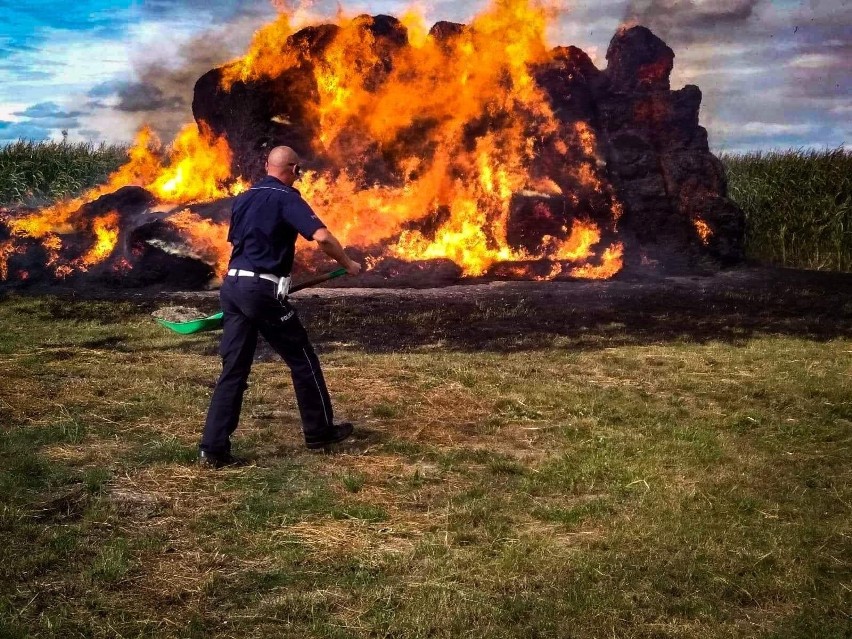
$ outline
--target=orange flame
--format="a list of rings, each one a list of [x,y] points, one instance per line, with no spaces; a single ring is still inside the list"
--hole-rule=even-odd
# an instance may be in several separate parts
[[[549,256],[553,259],[561,261],[578,261],[585,260],[592,256],[593,252],[592,247],[598,243],[601,237],[599,229],[593,223],[586,223],[578,221],[574,224],[571,235],[563,242],[557,244],[555,251]]]
[[[223,68],[221,86],[228,91],[234,83],[277,77],[291,68],[313,75],[312,94],[296,96],[316,125],[318,151],[340,168],[335,171],[307,172],[298,188],[343,243],[367,248],[383,246],[384,254],[408,260],[447,258],[458,264],[466,275],[482,275],[495,263],[549,259],[555,263],[546,277],[555,278],[569,268],[571,276],[596,278],[614,274],[621,266],[622,245],[601,246],[602,233],[613,231],[622,211],[604,175],[593,128],[584,121],[565,126],[554,114],[547,96],[535,81],[533,68],[552,59],[545,37],[551,11],[537,0],[496,0],[463,29],[440,40],[428,35],[422,16],[412,9],[403,18],[410,47],[373,36],[370,17],[341,18],[324,32],[328,42],[321,51],[292,36],[297,18],[283,14],[257,32],[246,55]],[[118,235],[111,214],[88,224],[79,218],[82,204],[127,184],[143,186],[164,204],[179,205],[225,197],[243,191],[248,185],[230,175],[231,151],[225,138],[216,138],[204,124],[184,128],[166,152],[150,129],[141,129],[127,163],[104,184],[78,198],[11,222],[12,233],[41,240],[56,271],[64,273],[99,262],[111,254]],[[543,238],[538,248],[516,248],[508,240],[513,198],[528,191],[558,195],[577,206],[583,193],[595,196],[610,208],[596,223],[586,218]],[[168,219],[185,235],[191,250],[223,271],[227,262],[226,225],[214,224],[185,209]],[[60,235],[85,228],[93,230],[97,242],[85,255],[70,264],[62,263]],[[544,177],[531,169],[544,150],[552,154],[560,176]],[[364,164],[376,156],[385,162],[388,179],[370,184]],[[4,253],[0,250],[0,275],[5,276]]]
[[[221,276],[225,274],[230,254],[227,241],[228,224],[218,224],[210,220],[203,218],[187,209],[169,217],[169,222],[185,233],[189,244],[195,254],[202,259],[210,263],[214,264],[215,272]]]
[[[706,246],[713,235],[713,232],[709,225],[703,220],[696,217],[693,221],[694,226],[702,243]]]
[[[570,274],[573,277],[587,279],[608,279],[620,272],[623,266],[623,244],[619,242],[612,245],[607,248],[602,255],[600,265],[586,265],[574,268]]]
[[[531,75],[531,67],[550,58],[544,35],[549,10],[529,0],[507,0],[494,3],[459,33],[441,41],[427,35],[422,16],[412,9],[403,18],[411,46],[394,51],[391,70],[385,69],[386,54],[369,28],[372,17],[340,18],[336,34],[321,55],[309,60],[318,93],[303,100],[313,101],[322,147],[343,168],[338,174],[308,173],[299,185],[302,193],[345,244],[365,246],[388,241],[388,254],[407,260],[447,258],[461,266],[466,275],[480,275],[496,262],[548,258],[582,262],[589,258],[601,234],[595,223],[586,222],[563,241],[550,237],[536,254],[510,246],[506,235],[512,195],[538,186],[529,169],[544,140],[561,130],[548,101]],[[222,84],[226,90],[237,79],[273,77],[311,57],[309,50],[291,50],[281,45],[291,33],[291,22],[283,18],[257,32],[248,54],[225,69]],[[575,123],[571,141],[556,143],[568,173],[583,187],[602,194],[609,189],[601,173],[594,132],[586,122]],[[363,185],[359,159],[369,151],[357,140],[374,140],[391,160],[399,185]],[[405,223],[436,215],[441,210],[449,213],[433,233],[404,228]],[[471,149],[468,132],[471,125],[486,118],[502,118],[503,122],[479,135]],[[425,142],[400,151],[399,138],[414,131]]]
[[[154,180],[161,167],[158,156],[151,149],[159,149],[159,141],[148,127],[143,127],[137,134],[134,144],[130,149],[128,162],[110,175],[106,183],[86,191],[79,197],[63,201],[27,216],[10,220],[9,227],[14,235],[36,238],[42,238],[51,233],[63,234],[72,232],[80,226],[81,220],[73,218],[84,204],[127,185],[134,184],[145,185]]]
[[[85,270],[109,257],[118,239],[118,214],[114,211],[91,222],[91,230],[95,235],[95,244],[86,254],[65,264],[59,254],[63,244],[60,235],[87,229],[87,221],[79,210],[84,204],[127,185],[141,186],[153,194],[161,203],[180,204],[217,199],[242,192],[248,186],[242,178],[232,179],[230,174],[231,156],[230,147],[224,138],[214,136],[204,125],[197,127],[193,124],[183,128],[169,148],[164,151],[159,140],[150,128],[143,126],[129,152],[128,162],[111,174],[106,183],[87,191],[79,197],[61,202],[29,215],[7,221],[13,236],[39,239],[48,255],[48,263],[59,277],[65,277],[76,270]],[[8,276],[8,251],[0,250],[0,280]],[[195,231],[186,229],[191,234]]]
[[[182,204],[216,199],[239,193],[247,187],[241,179],[237,179],[230,188],[224,185],[231,182],[231,152],[227,141],[223,137],[215,138],[205,126],[197,127],[190,125],[183,128],[172,144],[168,165],[160,167],[155,178],[144,186],[162,202]]]
[[[11,241],[0,242],[0,280],[5,280],[8,276],[8,259],[17,252],[17,246]]]
[[[106,215],[96,218],[92,226],[92,230],[95,235],[95,242],[88,252],[82,256],[76,264],[79,269],[84,271],[93,265],[99,263],[108,257],[114,249],[117,243],[119,235],[119,214],[115,211],[111,211]]]
[[[248,52],[241,58],[225,68],[222,80],[222,86],[228,91],[236,81],[246,82],[265,77],[274,77],[285,71],[296,63],[296,59],[291,50],[286,47],[287,37],[293,33],[290,16],[285,13],[280,13],[277,19],[271,23],[262,27],[255,33]]]

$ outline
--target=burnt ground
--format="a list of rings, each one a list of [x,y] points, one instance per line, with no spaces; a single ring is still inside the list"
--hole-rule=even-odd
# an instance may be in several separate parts
[[[441,349],[507,352],[553,346],[586,349],[683,341],[700,343],[716,340],[735,344],[767,333],[823,341],[852,335],[852,274],[756,267],[720,271],[712,275],[616,278],[608,281],[514,282],[499,281],[452,285],[440,288],[337,288],[324,286],[302,291],[291,297],[316,345],[328,348],[344,347],[379,353],[413,349]],[[50,311],[56,319],[98,319],[98,314],[150,312],[163,306],[182,304],[211,314],[219,309],[217,291],[192,292],[166,291],[155,288],[66,288],[55,286],[0,290],[0,301],[8,294],[51,296]],[[216,348],[211,340],[190,336],[180,346],[213,354]],[[257,357],[265,360],[273,355],[262,346]],[[110,304],[90,304],[94,300],[121,302],[120,308]]]
[[[315,288],[298,293],[292,298],[316,344],[323,346],[356,348],[371,352],[387,352],[420,348],[509,352],[555,345],[580,349],[663,343],[672,341],[741,343],[756,336],[771,334],[820,340],[852,336],[852,274],[751,267],[724,271],[709,276],[620,279],[605,281],[541,282],[496,282],[423,289]],[[213,312],[217,309],[216,292],[163,294],[156,297],[157,305],[180,303]],[[261,349],[258,357],[267,358],[271,354]]]

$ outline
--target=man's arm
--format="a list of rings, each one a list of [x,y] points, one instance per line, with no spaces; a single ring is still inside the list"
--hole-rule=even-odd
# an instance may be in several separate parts
[[[312,239],[316,241],[321,249],[328,255],[337,261],[340,265],[344,267],[350,275],[357,275],[361,269],[361,265],[353,260],[347,255],[339,242],[328,229],[323,227],[317,230],[314,234]]]

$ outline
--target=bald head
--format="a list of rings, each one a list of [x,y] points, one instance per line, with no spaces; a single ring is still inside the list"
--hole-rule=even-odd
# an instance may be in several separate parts
[[[298,155],[292,148],[285,146],[279,146],[273,148],[270,152],[267,161],[267,173],[287,184],[292,185],[298,176],[295,167],[299,165],[300,160]]]

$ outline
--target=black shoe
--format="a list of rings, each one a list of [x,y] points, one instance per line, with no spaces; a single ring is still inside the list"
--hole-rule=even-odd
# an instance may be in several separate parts
[[[203,466],[216,469],[228,466],[242,465],[244,462],[240,459],[235,457],[229,453],[219,454],[213,454],[202,450],[199,453],[198,458],[198,462]]]
[[[352,435],[354,428],[352,423],[346,422],[334,426],[326,438],[320,439],[306,439],[306,447],[313,450],[322,449],[334,444],[342,442]]]

